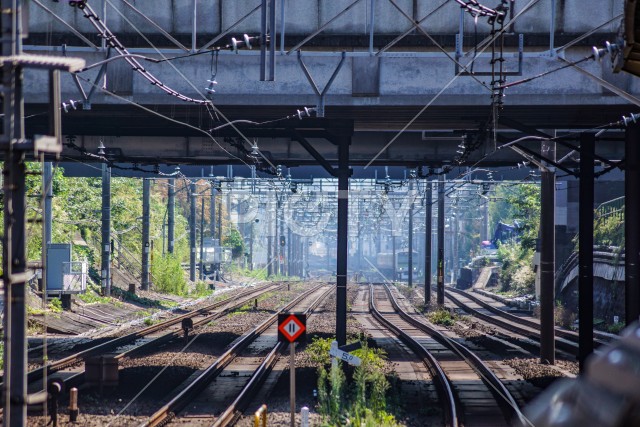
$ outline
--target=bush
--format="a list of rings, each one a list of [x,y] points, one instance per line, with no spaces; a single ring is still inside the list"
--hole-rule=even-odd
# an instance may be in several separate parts
[[[498,256],[502,264],[502,268],[500,272],[501,291],[513,291],[518,295],[534,293],[535,284],[535,274],[532,267],[533,261],[534,250],[523,246],[516,242],[502,244],[498,249]]]
[[[456,319],[455,315],[454,315],[449,311],[445,309],[439,309],[429,313],[428,316],[429,321],[433,323],[445,326],[451,326],[455,323]]]
[[[164,257],[157,257],[152,268],[152,273],[154,277],[154,284],[157,290],[161,292],[179,295],[185,295],[187,291],[187,285],[179,258],[172,254],[168,254]]]
[[[353,379],[355,385],[349,393],[347,379],[340,361],[327,369],[330,359],[328,354],[333,338],[316,339],[307,347],[307,351],[314,363],[318,364],[318,410],[324,420],[324,426],[342,426],[348,424],[356,426],[378,426],[393,427],[398,426],[394,416],[387,412],[386,394],[390,387],[389,382],[384,373],[386,355],[383,350],[370,348],[364,342],[362,348],[352,352],[363,361],[353,372]]]

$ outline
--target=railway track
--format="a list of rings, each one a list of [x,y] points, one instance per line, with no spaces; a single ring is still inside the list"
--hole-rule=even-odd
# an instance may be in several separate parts
[[[498,306],[499,302],[487,296],[461,290],[452,287],[448,289],[471,300],[478,305],[492,313],[526,326],[540,329],[540,324],[539,320],[528,316],[518,316],[501,309]],[[618,337],[616,335],[594,330],[594,344],[601,345],[605,344]],[[578,332],[558,327],[556,327],[555,332],[557,336],[576,342],[578,341]]]
[[[456,306],[475,317],[509,331],[525,337],[538,343],[540,342],[540,323],[514,315],[491,305],[475,296],[463,291],[449,287],[447,290],[446,299],[450,300]],[[575,332],[556,327],[556,336],[555,340],[557,348],[574,356],[578,356],[578,334]],[[593,343],[598,346],[607,343],[601,338],[596,338]]]
[[[448,425],[487,426],[510,425],[518,420],[525,421],[513,397],[507,389],[489,367],[476,355],[458,342],[447,337],[434,328],[407,313],[400,307],[391,291],[386,285],[376,286],[370,285],[370,309],[375,318],[397,334],[408,345],[422,357],[426,352],[431,354],[432,373],[438,382],[442,403],[446,407],[445,420]]]
[[[218,302],[213,303],[205,307],[191,311],[124,336],[116,338],[55,361],[46,366],[47,375],[52,379],[57,377],[67,387],[77,386],[84,381],[84,369],[81,365],[86,359],[110,352],[129,345],[129,348],[123,351],[119,351],[115,357],[119,359],[129,356],[137,352],[170,340],[182,334],[182,320],[191,319],[194,328],[207,323],[243,305],[264,293],[276,290],[286,286],[281,284],[274,284],[263,288],[252,288]],[[34,384],[44,376],[45,370],[44,366],[31,371],[27,375],[27,380],[30,385],[30,392],[39,391]],[[72,368],[65,372],[61,372],[67,368]]]
[[[288,311],[294,308],[299,312],[311,313],[333,289],[329,285],[318,285],[303,294],[274,314],[251,331],[243,336],[211,365],[194,378],[173,398],[144,422],[140,427],[149,427],[165,425],[180,415],[177,423],[192,425],[204,425],[227,426],[236,421],[244,407],[258,389],[275,364],[281,351],[285,348],[285,344],[277,342],[277,321],[278,313]]]

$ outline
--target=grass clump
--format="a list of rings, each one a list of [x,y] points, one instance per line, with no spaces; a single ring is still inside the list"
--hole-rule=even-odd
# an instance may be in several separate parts
[[[318,410],[323,419],[323,426],[341,426],[345,425],[394,427],[399,425],[392,414],[388,413],[387,394],[390,384],[386,377],[384,370],[386,355],[382,349],[369,348],[364,341],[361,349],[356,350],[352,353],[361,359],[362,363],[353,370],[352,379],[348,380],[340,361],[335,364],[330,364],[330,359],[328,354],[333,338],[316,339],[306,348],[313,362],[318,364]],[[350,382],[355,383],[351,387]]]
[[[79,299],[85,303],[89,304],[96,303],[103,303],[107,304],[112,302],[112,299],[109,297],[102,296],[100,287],[93,285],[89,285],[85,293],[77,294],[78,299]]]
[[[449,311],[441,307],[440,309],[433,311],[428,314],[428,318],[430,322],[440,325],[445,326],[450,326],[454,325],[455,321],[457,320],[456,316]]]
[[[207,297],[211,295],[214,291],[214,289],[210,289],[208,284],[203,281],[200,281],[196,282],[195,287],[190,294],[190,296],[197,298]]]

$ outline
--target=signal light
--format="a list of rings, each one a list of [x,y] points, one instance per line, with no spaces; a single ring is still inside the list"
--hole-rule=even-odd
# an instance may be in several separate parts
[[[280,246],[282,247],[286,246],[286,243],[285,236],[280,236]]]

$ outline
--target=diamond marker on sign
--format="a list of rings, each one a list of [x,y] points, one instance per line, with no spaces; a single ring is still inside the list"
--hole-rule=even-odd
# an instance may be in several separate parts
[[[306,330],[306,316],[299,314],[284,314],[279,316],[278,328],[279,334],[279,340],[283,341],[287,341],[291,343],[296,342]]]

